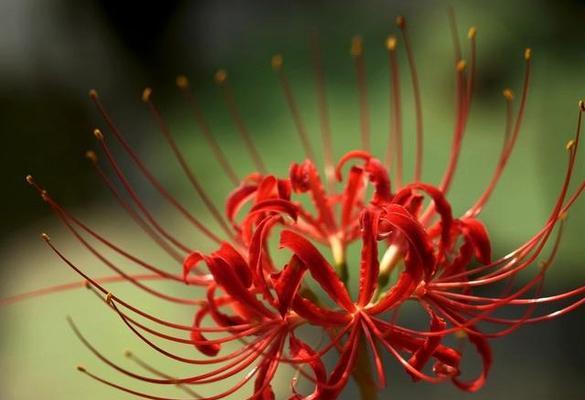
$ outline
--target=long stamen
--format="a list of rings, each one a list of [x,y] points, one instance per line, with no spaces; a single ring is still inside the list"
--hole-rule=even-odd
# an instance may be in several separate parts
[[[183,257],[160,236],[136,211],[122,196],[120,192],[99,165],[97,155],[94,151],[86,151],[86,157],[91,163],[100,179],[112,194],[115,200],[147,235],[165,251],[171,257],[177,262],[182,263]]]
[[[520,102],[515,121],[512,126],[511,119],[511,103],[513,99],[513,93],[508,89],[504,90],[504,96],[507,102],[507,121],[506,136],[503,148],[495,170],[491,180],[486,189],[471,209],[465,214],[471,216],[476,216],[480,213],[483,206],[489,199],[503,172],[511,155],[520,132],[526,105],[530,79],[531,73],[531,62],[532,54],[531,49],[526,49],[524,53],[525,66],[523,87]]]
[[[156,230],[160,234],[179,249],[186,253],[192,252],[190,248],[181,242],[172,235],[159,224],[152,214],[140,199],[139,195],[135,191],[125,175],[116,161],[108,146],[102,133],[98,129],[94,130],[94,134],[109,163],[115,174],[137,207],[138,207],[145,217]],[[203,227],[199,221],[195,220],[198,224],[202,226],[202,230],[209,233],[211,239],[219,243],[220,239],[214,236],[207,228]]]
[[[209,125],[203,114],[194,94],[190,87],[188,79],[185,76],[179,75],[176,80],[177,85],[184,95],[185,98],[190,107],[196,123],[203,135],[214,156],[222,168],[226,175],[234,185],[237,185],[240,181],[237,174],[212,133]]]
[[[187,211],[185,207],[180,204],[163,186],[152,174],[126,140],[109,115],[95,90],[91,90],[89,94],[91,99],[94,103],[108,126],[114,137],[122,146],[127,153],[144,176],[158,192],[190,222],[207,237],[220,244],[221,240],[205,227],[200,221]],[[103,146],[107,147],[100,131],[96,129],[96,137]]]
[[[286,100],[288,107],[293,119],[298,135],[300,139],[307,158],[314,161],[316,160],[314,151],[311,145],[307,131],[302,119],[296,102],[286,73],[284,69],[284,63],[282,55],[279,54],[272,57],[271,63],[272,67],[276,72]]]
[[[468,82],[467,89],[467,99],[468,109],[471,105],[475,81],[476,69],[476,61],[477,57],[476,52],[476,43],[477,29],[474,27],[470,27],[468,31],[468,37],[470,44],[470,57],[469,55],[470,62]]]
[[[320,44],[318,34],[313,32],[310,43],[312,51],[313,68],[315,77],[315,82],[318,104],[320,123],[320,127],[324,153],[325,169],[328,185],[329,192],[333,193],[336,181],[335,172],[335,168],[333,158],[333,149],[329,116],[325,86],[325,78],[323,70]]]
[[[241,137],[244,142],[246,148],[259,172],[265,174],[267,170],[246,126],[241,115],[236,103],[234,93],[228,78],[228,73],[222,69],[216,72],[214,78],[216,83],[222,90],[223,96],[231,116]]]
[[[369,152],[370,150],[370,120],[367,96],[368,98],[366,71],[363,50],[363,39],[359,36],[355,36],[352,40],[350,52],[351,56],[353,57],[359,96],[360,123],[361,139],[361,143],[362,149]]]
[[[389,144],[386,156],[386,163],[390,169],[394,159],[393,154],[395,155],[396,167],[395,179],[397,187],[401,187],[403,175],[402,128],[402,118],[399,74],[398,65],[396,57],[396,49],[397,41],[394,36],[389,36],[386,42],[389,57],[390,87],[390,133]]]
[[[214,218],[218,223],[231,240],[234,238],[233,233],[228,226],[217,208],[211,200],[209,196],[194,174],[179,148],[167,124],[163,118],[162,115],[152,100],[152,92],[150,88],[146,88],[143,92],[142,100],[148,105],[151,112],[156,120],[160,130],[168,144],[171,148],[187,178],[198,194]]]
[[[57,215],[78,241],[89,251],[109,268],[130,283],[149,294],[164,300],[178,304],[193,305],[199,305],[202,301],[173,297],[142,284],[140,280],[136,280],[133,276],[123,271],[98,251],[84,239],[71,223],[77,224],[89,232],[101,239],[100,237],[85,227],[86,226],[70,215],[62,208],[43,190],[41,193],[43,198],[53,209]],[[121,250],[114,246],[110,246],[148,271],[153,272],[168,280],[184,283],[182,278],[165,272],[138,259]],[[43,235],[43,239],[47,240]],[[104,240],[101,241],[108,243]]]
[[[404,17],[400,16],[395,20],[401,31],[407,56],[411,78],[411,83],[413,91],[416,126],[416,147],[414,179],[415,182],[420,181],[422,173],[424,133],[421,94],[417,68],[413,50],[411,44],[410,37]]]
[[[162,372],[143,360],[132,352],[128,350],[123,353],[127,358],[135,363],[142,368],[151,373],[157,376],[167,379],[172,380],[177,379],[172,376]],[[186,385],[182,384],[177,384],[177,387],[184,391],[188,394],[197,399],[202,399],[203,397],[193,390]]]

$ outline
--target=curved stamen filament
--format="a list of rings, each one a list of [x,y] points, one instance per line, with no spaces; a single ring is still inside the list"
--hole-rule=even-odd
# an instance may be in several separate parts
[[[215,75],[215,82],[219,85],[222,90],[223,96],[227,106],[228,110],[240,136],[244,142],[246,148],[259,172],[265,175],[267,171],[260,155],[254,143],[237,106],[234,93],[228,78],[228,73],[224,70],[218,70]]]
[[[190,87],[188,80],[185,76],[182,75],[177,77],[176,82],[177,85],[184,95],[185,98],[190,107],[196,123],[203,135],[214,156],[233,185],[239,184],[240,180],[235,170],[228,160],[221,147],[215,138],[207,121],[204,117],[200,107]]]
[[[284,62],[281,54],[273,56],[271,61],[272,67],[276,72],[288,107],[291,114],[300,140],[307,158],[314,161],[316,160],[314,152],[310,142],[308,133],[304,124],[290,85],[287,75],[284,69]]]

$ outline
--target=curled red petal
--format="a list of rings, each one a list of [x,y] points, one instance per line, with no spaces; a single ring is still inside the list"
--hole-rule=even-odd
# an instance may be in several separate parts
[[[205,259],[209,269],[216,281],[225,291],[229,295],[235,300],[257,315],[272,318],[273,314],[263,303],[259,301],[253,293],[246,288],[236,272],[226,261],[219,257],[205,257]]]
[[[342,227],[348,227],[355,218],[355,210],[358,203],[362,200],[365,187],[364,176],[364,169],[357,167],[352,167],[350,170],[348,181],[345,189],[343,193],[342,218]]]
[[[194,319],[193,328],[190,333],[191,339],[195,347],[202,353],[208,356],[212,357],[216,356],[219,352],[221,348],[218,343],[206,343],[207,341],[206,337],[201,333],[200,326],[202,321],[209,312],[209,307],[205,306],[200,309],[196,314]]]
[[[358,305],[362,307],[369,303],[377,286],[379,271],[379,267],[377,241],[377,227],[379,220],[380,210],[365,209],[361,215],[362,239],[362,247],[360,265]]]
[[[294,298],[298,291],[304,275],[307,269],[306,265],[294,254],[289,263],[278,274],[274,274],[272,278],[273,286],[278,298],[278,309],[283,316],[287,313],[291,306]]]
[[[321,395],[322,389],[321,384],[326,383],[327,375],[324,365],[320,358],[316,357],[316,352],[308,344],[298,339],[293,333],[289,336],[290,350],[291,357],[298,360],[308,360],[307,362],[313,371],[313,377],[316,382],[314,391],[310,394],[306,396],[302,396],[295,392],[289,400],[318,400],[322,398]],[[291,389],[295,390],[294,385]]]
[[[268,259],[264,256],[266,252],[265,249],[267,242],[267,237],[272,227],[283,219],[278,215],[274,216],[268,217],[261,221],[254,233],[250,242],[249,249],[249,264],[253,272],[255,285],[260,291],[267,301],[273,302],[273,297],[268,288],[265,275],[268,271],[268,269],[265,265]]]
[[[281,248],[288,248],[307,266],[312,276],[320,285],[327,294],[341,307],[353,311],[355,307],[349,295],[345,286],[332,267],[313,244],[303,237],[289,230],[285,230],[281,232],[280,244]]]
[[[211,316],[216,323],[221,326],[232,326],[245,324],[247,321],[239,316],[231,316],[224,313],[220,311],[219,306],[215,299],[215,294],[217,285],[211,284],[208,288],[207,295],[209,312]]]
[[[377,303],[368,308],[368,312],[372,314],[378,314],[387,310],[399,304],[411,295],[416,288],[419,280],[413,278],[411,273],[403,270],[394,286],[385,294],[381,298]]]
[[[298,213],[297,206],[293,203],[287,200],[281,199],[269,199],[256,203],[250,210],[249,215],[260,212],[270,212],[283,213],[287,215],[294,220],[296,220]]]
[[[421,371],[429,360],[434,354],[442,339],[442,336],[431,336],[426,338],[424,344],[413,354],[408,362],[412,366],[419,371]],[[429,313],[431,317],[431,323],[430,330],[433,332],[441,331],[445,329],[447,323],[442,319],[429,309]],[[420,378],[416,376],[407,370],[407,371],[412,377],[413,381],[418,381]]]
[[[321,326],[340,326],[345,324],[352,318],[347,312],[343,312],[330,310],[317,305],[310,300],[298,294],[294,297],[292,306],[295,312],[310,323]]]
[[[219,250],[213,253],[213,257],[218,257],[224,260],[236,273],[240,282],[246,288],[250,288],[252,281],[252,272],[250,269],[250,267],[244,258],[236,251],[232,245],[224,241],[221,245]]]
[[[342,174],[342,170],[345,164],[349,161],[353,159],[360,159],[367,163],[370,160],[371,156],[368,152],[361,150],[354,150],[356,151],[351,151],[345,154],[340,160],[335,168],[335,172],[336,178],[340,181],[343,179]]]
[[[444,254],[448,249],[451,237],[451,228],[453,223],[453,219],[451,207],[449,203],[446,199],[443,192],[440,189],[428,184],[420,183],[414,183],[404,187],[394,198],[393,201],[400,203],[406,196],[410,197],[410,190],[419,190],[428,194],[432,199],[436,210],[441,218],[441,248]]]
[[[481,388],[484,385],[493,361],[491,350],[488,341],[480,335],[468,333],[467,337],[474,346],[481,358],[482,359],[483,369],[479,376],[475,379],[467,382],[462,381],[458,378],[453,378],[453,382],[461,389],[470,392],[475,392]],[[471,326],[471,328],[475,330],[475,327]]]
[[[203,254],[199,252],[193,252],[186,257],[183,263],[183,280],[187,283],[195,285],[203,286],[207,286],[213,280],[211,275],[209,274],[190,275],[190,273],[196,269],[198,265],[204,258]]]
[[[309,159],[300,164],[292,164],[290,168],[290,180],[293,190],[298,193],[309,192],[318,214],[319,220],[322,223],[329,233],[333,233],[337,230],[335,217],[331,208],[330,203],[320,178],[316,167]]]
[[[368,153],[364,151],[351,151],[344,155],[339,162],[336,168],[336,175],[338,180],[342,179],[341,171],[344,165],[350,160],[355,159],[359,159],[364,161],[364,170],[368,173],[369,179],[374,185],[375,189],[372,204],[380,205],[391,200],[392,199],[390,178],[386,169],[378,159],[374,158]]]
[[[408,252],[420,260],[420,265],[423,269],[426,275],[430,275],[435,267],[435,259],[432,246],[431,241],[424,228],[404,207],[396,204],[389,204],[384,207],[385,214],[382,217],[385,223],[401,232],[409,244]],[[415,276],[423,271],[417,271],[411,270],[410,272]],[[415,263],[410,264],[415,266]]]
[[[258,185],[246,185],[244,184],[236,189],[228,196],[225,209],[226,215],[229,221],[233,224],[236,215],[245,203],[253,197],[258,188]]]
[[[475,255],[478,261],[484,264],[488,264],[491,263],[491,246],[488,234],[486,228],[479,220],[472,218],[466,218],[462,220],[461,219],[462,229],[465,235],[469,237],[473,244],[475,249]]]

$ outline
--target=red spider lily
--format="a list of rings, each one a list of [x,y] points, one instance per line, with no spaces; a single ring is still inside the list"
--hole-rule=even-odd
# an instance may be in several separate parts
[[[122,374],[148,384],[177,386],[192,398],[219,399],[240,393],[245,388],[252,387],[250,399],[275,399],[272,383],[280,369],[292,370],[291,399],[336,399],[353,375],[365,396],[372,396],[371,380],[367,375],[372,362],[379,387],[385,386],[384,351],[392,355],[413,379],[436,383],[449,380],[464,391],[477,391],[484,383],[493,362],[488,339],[507,335],[522,326],[562,316],[585,302],[585,286],[551,297],[541,297],[544,278],[557,253],[564,217],[585,188],[585,181],[570,190],[585,105],[580,101],[576,137],[567,144],[568,164],[558,198],[542,228],[517,249],[494,261],[487,229],[477,217],[491,195],[509,159],[520,131],[529,87],[531,52],[525,51],[525,78],[516,117],[512,113],[513,94],[504,90],[508,111],[505,142],[492,178],[478,200],[459,217],[454,215],[447,197],[456,169],[472,98],[475,69],[475,28],[469,30],[470,49],[469,68],[462,58],[457,40],[455,67],[457,90],[456,119],[449,162],[439,185],[422,183],[423,123],[418,77],[405,20],[397,18],[406,51],[415,101],[416,131],[416,159],[413,183],[403,183],[401,105],[395,36],[388,39],[391,94],[389,145],[383,162],[371,154],[369,142],[369,119],[362,42],[358,36],[352,41],[351,54],[354,58],[359,94],[362,149],[347,152],[334,167],[320,51],[313,41],[315,74],[325,155],[325,180],[320,176],[312,146],[279,55],[272,60],[307,157],[305,161],[291,164],[288,178],[270,175],[237,107],[225,70],[216,74],[233,121],[258,171],[239,182],[238,175],[214,138],[183,76],[176,81],[193,108],[194,118],[227,177],[238,186],[227,198],[224,215],[207,195],[153,101],[150,88],[142,95],[179,165],[224,234],[216,233],[178,202],[138,156],[113,121],[95,91],[90,93],[110,132],[154,190],[217,247],[213,252],[195,251],[166,228],[140,199],[100,130],[93,131],[115,179],[101,168],[95,152],[86,153],[101,179],[117,201],[142,230],[181,267],[169,272],[113,243],[67,211],[30,177],[26,177],[80,243],[116,275],[94,279],[73,263],[43,233],[43,238],[57,255],[86,281],[87,286],[113,309],[124,325],[145,345],[168,359],[201,368],[200,374],[181,377],[172,376],[128,354],[147,374],[127,369],[97,350],[70,319],[75,334],[99,359]],[[172,322],[112,293],[105,284],[123,280],[164,301],[196,308],[192,324]],[[469,340],[483,360],[483,371],[472,381],[461,380],[463,352],[448,343],[450,337]],[[200,298],[184,298],[157,290],[146,283],[153,280],[166,280],[198,287],[206,294]],[[408,301],[418,305],[428,319],[428,330],[411,329],[399,322],[399,311]],[[95,242],[146,270],[142,275],[130,275],[98,249]],[[124,392],[149,399],[171,399],[113,383],[79,367],[85,375]],[[204,397],[192,389],[218,382],[230,382],[225,391]],[[551,314],[535,315],[539,303],[571,302]],[[515,288],[515,276],[538,263],[536,276]],[[359,266],[353,269],[346,250],[353,244],[361,246]],[[191,359],[164,345],[194,347],[202,356]],[[300,378],[314,385],[312,393],[303,395],[296,390]],[[502,309],[520,309],[523,315],[515,319],[499,317]],[[546,261],[537,262],[554,232],[558,232]],[[318,331],[323,343],[310,343],[304,330]],[[323,357],[337,353],[336,364],[328,369]],[[357,296],[350,295],[350,277],[356,274]],[[497,289],[504,287],[498,296],[485,295],[482,287]],[[274,253],[287,253],[289,261],[280,266]],[[70,288],[62,286],[45,290],[49,292]]]

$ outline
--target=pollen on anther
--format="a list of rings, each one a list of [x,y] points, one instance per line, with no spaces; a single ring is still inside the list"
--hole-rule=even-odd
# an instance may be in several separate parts
[[[100,141],[104,139],[103,133],[98,129],[96,129],[98,128],[94,129],[93,133],[97,140],[101,140]]]
[[[568,151],[572,150],[575,145],[575,140],[572,139],[568,141],[566,145],[566,150]]]
[[[585,111],[585,102],[582,100],[581,99],[578,103],[579,107],[581,111]]]
[[[513,100],[514,96],[513,91],[511,89],[507,88],[505,89],[504,89],[502,93],[506,100]]]
[[[31,185],[34,184],[34,180],[32,176],[32,174],[31,176],[30,174],[25,177],[26,182]]]
[[[113,295],[112,294],[111,292],[108,292],[106,296],[105,300],[107,304],[111,304]]]
[[[89,97],[94,99],[98,97],[97,91],[95,89],[91,89],[90,91],[89,89]]]
[[[149,87],[147,87],[143,90],[142,95],[142,101],[147,102],[149,101],[152,94],[152,89]]]
[[[227,71],[223,69],[221,69],[217,71],[214,76],[215,82],[220,85],[222,85],[226,80],[228,76]]]
[[[86,371],[85,367],[79,365],[79,366],[76,367],[76,368],[79,372],[86,373]]]
[[[42,237],[40,238],[46,242],[49,242],[50,241],[50,237],[45,233],[41,233],[40,237]]]
[[[184,75],[178,75],[176,79],[176,84],[179,88],[184,89],[188,87],[189,86],[189,82],[187,77]]]
[[[277,71],[281,69],[283,65],[283,57],[281,54],[277,54],[272,57],[271,62],[272,68]]]
[[[386,48],[391,51],[395,50],[397,45],[397,40],[395,36],[391,35],[386,40]]]
[[[560,212],[558,219],[561,221],[565,221],[568,217],[568,213],[569,212],[565,211],[561,213]]]
[[[532,51],[531,48],[526,48],[524,52],[524,58],[526,61],[530,60],[532,55]]]
[[[477,28],[472,26],[472,27],[469,28],[468,33],[468,38],[470,39],[474,39],[476,37],[477,33]]]

